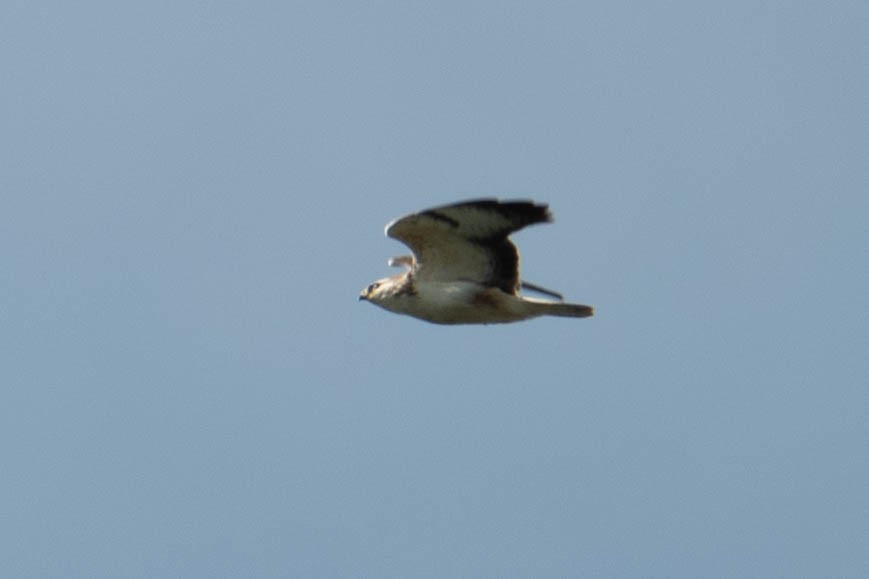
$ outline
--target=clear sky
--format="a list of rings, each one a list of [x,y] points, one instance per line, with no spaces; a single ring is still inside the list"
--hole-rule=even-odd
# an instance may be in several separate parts
[[[15,578],[416,577],[869,577],[869,33],[869,5],[862,1],[822,2],[27,2],[11,0],[0,5],[0,447],[0,569]],[[425,207],[483,195],[549,202],[556,222],[517,234],[525,278],[597,307],[592,320],[544,319],[504,326],[441,327],[388,313],[356,299],[363,286],[389,273],[385,260],[405,249],[381,233],[388,220]]]

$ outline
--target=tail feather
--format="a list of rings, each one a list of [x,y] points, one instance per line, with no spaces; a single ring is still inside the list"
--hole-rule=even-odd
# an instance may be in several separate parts
[[[586,305],[555,302],[551,302],[539,300],[531,300],[526,298],[524,301],[534,305],[536,315],[549,315],[553,316],[581,318],[590,317],[594,315],[594,307]]]

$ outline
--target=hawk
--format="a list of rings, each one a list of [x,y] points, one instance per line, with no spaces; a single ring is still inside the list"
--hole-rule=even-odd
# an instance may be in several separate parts
[[[492,199],[478,199],[429,209],[398,218],[385,227],[386,235],[402,242],[414,253],[389,259],[389,265],[407,268],[404,273],[376,281],[362,291],[359,298],[396,313],[408,315],[437,324],[484,324],[513,322],[546,315],[581,318],[593,316],[593,308],[586,305],[564,303],[560,294],[520,280],[519,271],[519,254],[509,235],[529,225],[550,222],[552,218],[547,205],[525,200],[503,201]],[[534,299],[522,296],[519,289],[532,290],[549,296],[555,300]]]

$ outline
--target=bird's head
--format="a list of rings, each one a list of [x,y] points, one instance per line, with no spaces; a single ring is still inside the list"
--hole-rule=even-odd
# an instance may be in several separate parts
[[[400,295],[408,280],[405,275],[398,275],[381,279],[369,284],[366,288],[362,290],[359,296],[359,300],[365,300],[376,304],[385,307],[385,303]]]
[[[370,284],[362,290],[359,296],[359,300],[363,300],[373,302],[375,303],[383,301],[388,293],[391,281],[391,278],[384,278]]]

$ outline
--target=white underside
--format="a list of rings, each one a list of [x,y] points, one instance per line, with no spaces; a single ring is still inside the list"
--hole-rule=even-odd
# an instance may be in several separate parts
[[[488,288],[472,282],[425,282],[416,284],[416,293],[396,296],[376,303],[385,309],[440,324],[507,323],[538,316],[544,313],[536,306],[537,300],[525,300],[493,288]]]

